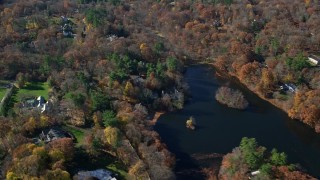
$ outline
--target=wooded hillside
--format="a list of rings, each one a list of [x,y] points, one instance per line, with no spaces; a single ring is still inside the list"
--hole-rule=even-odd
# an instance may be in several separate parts
[[[125,179],[175,179],[173,171],[175,160],[149,122],[154,112],[182,109],[188,92],[188,86],[183,79],[184,66],[190,63],[206,62],[212,64],[220,71],[237,78],[250,89],[287,112],[294,119],[299,119],[320,133],[320,67],[313,62],[309,61],[308,57],[320,57],[320,5],[317,0],[190,0],[186,1],[182,0],[65,0],[61,1],[49,0],[1,0],[0,7],[0,80],[4,80],[17,87],[17,92],[13,93],[0,119],[0,159],[2,178],[13,179],[29,179],[33,178],[52,179],[70,179],[76,170],[84,168],[80,157],[86,157],[91,160],[87,166],[107,168]],[[37,141],[40,134],[53,127],[73,130],[73,141],[68,138],[62,138],[51,142]],[[31,92],[43,92],[49,107],[43,114],[38,108],[31,106],[26,107],[30,101],[34,102],[36,98]],[[98,159],[102,157],[106,157],[101,165]],[[36,84],[47,84],[45,88]]]

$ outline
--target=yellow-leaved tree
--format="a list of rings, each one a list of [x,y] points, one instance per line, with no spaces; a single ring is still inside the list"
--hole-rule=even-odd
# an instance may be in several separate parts
[[[131,82],[129,81],[127,81],[123,94],[125,95],[123,96],[130,97],[133,93],[134,88]]]
[[[105,137],[105,143],[109,144],[110,145],[115,148],[118,147],[120,139],[120,130],[118,128],[109,126],[107,127],[106,127],[104,131]]]

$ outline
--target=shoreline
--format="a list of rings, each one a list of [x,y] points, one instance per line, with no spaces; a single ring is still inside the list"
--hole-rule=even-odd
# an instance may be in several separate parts
[[[213,62],[209,62],[203,61],[198,62],[194,61],[196,62],[192,62],[187,66],[200,65],[207,65],[215,70],[217,75],[221,77],[233,80],[240,85],[241,85],[256,95],[263,100],[268,102],[272,105],[284,112],[285,112],[288,117],[292,120],[301,122],[302,123],[308,127],[311,128],[314,133],[319,134],[320,134],[320,130],[318,133],[315,128],[316,127],[312,127],[305,123],[302,119],[298,119],[292,118],[289,116],[289,109],[287,109],[279,102],[277,102],[277,99],[268,99],[255,90],[250,88],[244,83],[235,75],[231,73],[222,71],[218,68],[217,68]]]
[[[268,99],[266,98],[255,90],[250,88],[244,83],[240,81],[238,77],[234,75],[227,72],[224,72],[218,69],[214,64],[215,63],[209,62],[202,62],[198,64],[201,64],[208,65],[213,68],[220,77],[224,77],[221,75],[226,75],[227,77],[228,78],[234,80],[238,83],[243,86],[250,91],[256,95],[263,100],[269,103],[282,111],[286,113],[286,114],[291,120],[298,121],[302,123],[313,130],[316,134],[320,134],[320,132],[316,132],[315,128],[308,125],[309,124],[304,123],[302,119],[294,119],[289,116],[289,109],[284,108],[279,102],[276,102],[276,99]]]

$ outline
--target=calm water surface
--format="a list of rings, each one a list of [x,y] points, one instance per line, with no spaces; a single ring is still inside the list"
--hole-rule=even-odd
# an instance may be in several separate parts
[[[183,110],[165,114],[161,116],[154,129],[160,134],[162,139],[168,146],[170,151],[176,154],[177,160],[176,171],[182,171],[195,165],[190,156],[200,153],[220,153],[224,154],[232,151],[233,148],[239,145],[242,137],[252,137],[256,138],[259,144],[266,147],[270,150],[274,148],[287,153],[290,163],[299,163],[310,173],[319,178],[320,176],[320,136],[313,132],[313,130],[298,121],[292,120],[283,112],[257,96],[235,81],[220,78],[216,76],[214,70],[205,65],[188,67],[185,77],[190,87],[192,98],[185,106]],[[229,108],[216,102],[214,98],[215,91],[222,85],[226,85],[230,87],[239,89],[243,92],[250,104],[250,107],[244,111]],[[196,131],[188,130],[185,126],[185,122],[190,116],[194,116],[198,127]]]

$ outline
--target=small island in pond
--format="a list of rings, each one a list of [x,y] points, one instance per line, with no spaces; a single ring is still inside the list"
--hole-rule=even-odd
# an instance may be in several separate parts
[[[192,130],[195,130],[196,123],[194,117],[191,116],[186,122],[186,127]]]
[[[247,108],[248,104],[249,104],[247,100],[245,98],[241,91],[232,89],[228,87],[220,87],[217,91],[215,97],[216,99],[219,103],[227,105],[229,107],[239,109],[243,109]]]

